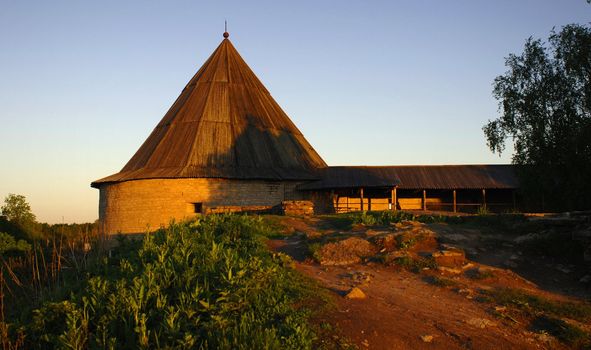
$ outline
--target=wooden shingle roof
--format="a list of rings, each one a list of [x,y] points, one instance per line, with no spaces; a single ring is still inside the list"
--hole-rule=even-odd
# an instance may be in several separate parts
[[[119,173],[95,181],[91,185],[96,188],[102,183],[152,178],[185,178],[189,177],[284,180],[303,180],[317,178],[317,169],[326,167],[326,163],[312,147],[248,66],[229,40],[225,38],[209,58],[189,82],[166,114],[135,154]]]
[[[396,186],[401,189],[517,189],[519,185],[514,165],[416,165],[414,166],[338,166],[325,168],[320,172],[321,176],[319,180],[300,185],[298,188],[302,190],[320,190],[344,188],[361,188],[392,187]]]

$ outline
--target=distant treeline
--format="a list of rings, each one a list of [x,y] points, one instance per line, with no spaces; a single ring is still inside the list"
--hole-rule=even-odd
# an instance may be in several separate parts
[[[83,235],[93,235],[98,233],[98,221],[91,223],[56,224],[40,223],[30,223],[26,226],[22,226],[16,223],[9,221],[5,216],[0,216],[0,232],[4,232],[12,236],[17,239],[23,239],[29,241],[37,239],[49,239],[53,237],[57,237],[72,238]]]

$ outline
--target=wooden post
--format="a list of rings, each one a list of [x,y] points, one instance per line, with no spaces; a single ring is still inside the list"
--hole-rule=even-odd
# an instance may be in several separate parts
[[[397,189],[395,186],[391,191],[391,198],[392,210],[395,211],[397,210]]]
[[[515,190],[512,190],[512,195],[513,207],[513,211],[517,212],[516,199],[516,194]]]
[[[371,197],[368,197],[368,211],[371,211]]]
[[[364,209],[364,189],[362,188],[360,188],[360,208],[362,212]]]
[[[426,199],[426,190],[423,190],[423,210],[425,211],[427,210]]]
[[[457,211],[457,196],[455,188],[453,191],[453,212],[456,213]]]
[[[486,190],[484,189],[482,189],[482,196],[483,206],[485,210],[487,206],[486,203]]]

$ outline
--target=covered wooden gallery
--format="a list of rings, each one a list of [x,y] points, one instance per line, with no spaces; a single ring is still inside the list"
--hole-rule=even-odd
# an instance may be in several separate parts
[[[334,212],[344,212],[366,210],[423,210],[465,212],[475,212],[482,208],[492,212],[503,212],[517,209],[516,192],[519,185],[512,165],[436,165],[428,166],[420,165],[418,166],[350,166],[328,167],[322,170],[321,179],[301,185],[298,189],[315,193],[329,193]]]

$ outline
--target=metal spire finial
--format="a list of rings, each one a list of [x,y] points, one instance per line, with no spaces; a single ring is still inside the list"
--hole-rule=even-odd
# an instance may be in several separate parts
[[[227,39],[229,37],[229,33],[227,31],[227,22],[225,19],[225,32],[223,33],[223,37]]]

